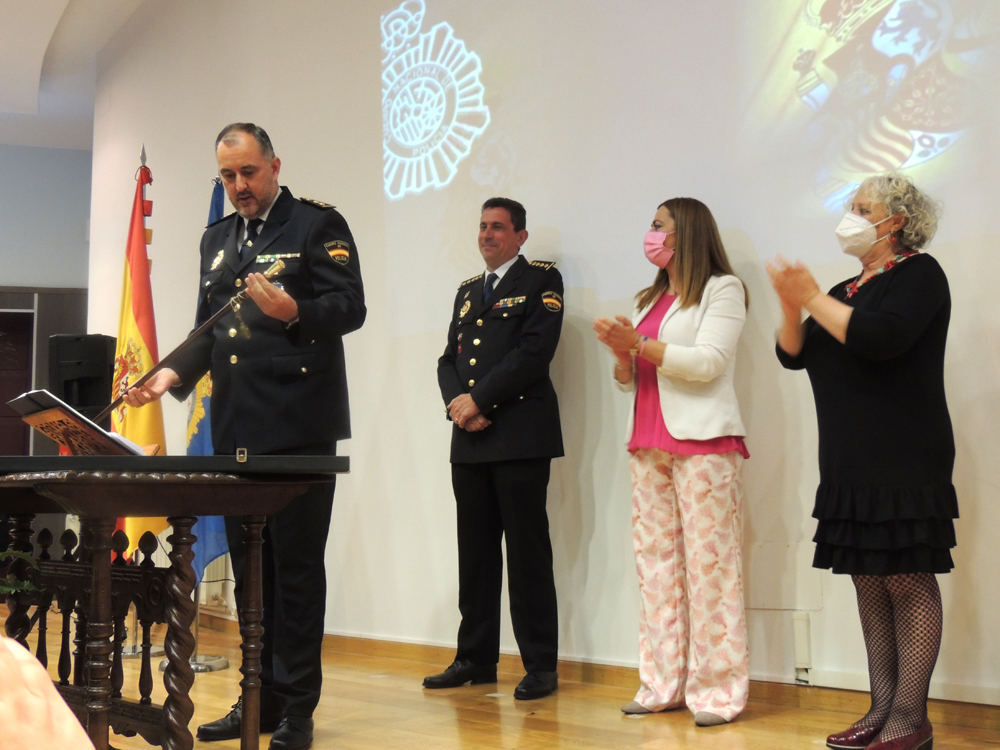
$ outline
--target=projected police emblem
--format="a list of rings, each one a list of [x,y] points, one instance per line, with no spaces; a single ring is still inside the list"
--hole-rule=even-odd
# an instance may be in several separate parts
[[[391,200],[401,199],[408,193],[418,194],[432,187],[438,189],[449,184],[457,172],[457,166],[470,152],[473,141],[483,133],[490,121],[488,108],[483,104],[483,87],[480,81],[481,65],[479,56],[466,49],[464,42],[455,38],[449,24],[441,22],[424,34],[419,33],[424,14],[424,0],[406,0],[400,7],[381,19],[383,52],[382,97],[384,162],[383,169],[385,192]]]

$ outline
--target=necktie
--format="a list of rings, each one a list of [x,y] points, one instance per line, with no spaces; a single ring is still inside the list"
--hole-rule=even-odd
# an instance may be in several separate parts
[[[485,283],[483,296],[484,302],[488,302],[493,290],[495,284],[498,277],[496,273],[489,273]]]
[[[252,246],[252,242],[256,239],[260,226],[263,222],[259,219],[253,219],[248,222],[247,225],[246,237],[243,244],[240,249],[240,257],[242,261],[249,255],[249,251]]]

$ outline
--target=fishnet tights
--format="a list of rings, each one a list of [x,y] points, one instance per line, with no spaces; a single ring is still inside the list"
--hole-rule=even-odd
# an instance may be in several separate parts
[[[910,734],[918,730],[926,719],[926,706],[930,678],[937,660],[941,637],[943,619],[940,592],[935,575],[928,573],[885,576],[852,575],[856,589],[860,615],[867,651],[871,689],[871,709],[855,726],[883,726],[882,732],[875,741],[883,742]]]

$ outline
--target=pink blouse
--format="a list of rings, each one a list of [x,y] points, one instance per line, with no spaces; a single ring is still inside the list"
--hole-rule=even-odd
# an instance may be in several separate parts
[[[678,440],[671,435],[663,421],[657,379],[657,366],[640,356],[637,360],[637,391],[635,401],[634,429],[627,449],[631,452],[644,448],[654,448],[681,455],[719,454],[737,450],[745,459],[750,457],[742,436],[724,436],[706,440]],[[654,340],[658,337],[660,324],[677,296],[664,293],[636,328],[637,332]]]

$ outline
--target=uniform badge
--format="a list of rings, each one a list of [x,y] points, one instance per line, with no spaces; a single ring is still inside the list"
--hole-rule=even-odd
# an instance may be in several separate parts
[[[464,317],[468,313],[471,308],[471,301],[466,300],[462,307],[460,311],[460,317]]]
[[[542,300],[543,304],[549,311],[556,312],[560,311],[563,305],[563,301],[561,295],[553,291],[547,291],[542,293]]]
[[[324,244],[324,247],[327,251],[332,259],[339,264],[343,265],[347,265],[350,259],[349,244],[343,241],[332,241]]]
[[[214,259],[210,267],[212,271],[216,270],[223,260],[224,254],[224,250],[220,250],[217,255]]]
[[[464,296],[463,299],[468,299],[471,290],[469,291],[467,291]]]

